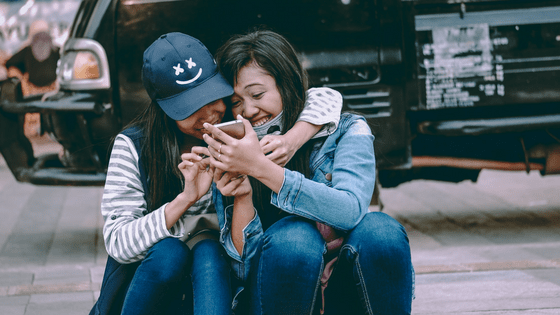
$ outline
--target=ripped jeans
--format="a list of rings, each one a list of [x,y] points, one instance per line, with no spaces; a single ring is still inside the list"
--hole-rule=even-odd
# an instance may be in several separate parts
[[[413,290],[413,271],[408,237],[402,225],[386,214],[379,212],[371,212],[351,231],[345,235],[345,241],[340,251],[338,261],[325,292],[325,314],[410,314]],[[319,314],[321,301],[320,280],[324,266],[323,255],[326,251],[325,243],[313,222],[297,216],[288,216],[274,223],[264,234],[250,274],[251,314]]]

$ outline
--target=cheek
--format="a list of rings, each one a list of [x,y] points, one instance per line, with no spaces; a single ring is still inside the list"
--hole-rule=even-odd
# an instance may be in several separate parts
[[[231,112],[232,112],[234,118],[238,115],[242,115],[242,113],[243,111],[241,106],[237,106],[239,107],[232,108]]]
[[[178,121],[177,124],[178,129],[183,133],[185,134],[189,134],[192,130],[190,130],[194,128],[192,128],[192,124],[189,123],[184,121]]]
[[[269,112],[275,116],[279,114],[282,110],[283,109],[282,100],[280,94],[275,94],[274,96],[269,99],[266,105],[267,105]]]

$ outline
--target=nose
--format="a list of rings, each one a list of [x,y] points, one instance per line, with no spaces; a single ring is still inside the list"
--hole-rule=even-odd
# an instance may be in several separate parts
[[[242,116],[245,118],[250,120],[252,118],[256,116],[259,112],[259,108],[256,106],[254,106],[253,102],[249,101],[245,101],[243,105],[243,112]]]

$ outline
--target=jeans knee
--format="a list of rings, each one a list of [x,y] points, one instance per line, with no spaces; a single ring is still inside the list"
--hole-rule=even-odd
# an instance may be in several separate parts
[[[410,258],[410,249],[407,235],[403,226],[393,218],[386,214],[379,212],[372,212],[367,214],[354,230],[350,232],[347,238],[346,245],[352,247],[354,251],[363,254],[370,255],[370,258],[381,255],[387,259],[387,256],[404,257]]]
[[[221,255],[223,251],[222,245],[217,241],[212,239],[205,239],[196,243],[192,250],[194,252],[193,253],[197,252],[196,256],[220,255]],[[193,257],[195,257],[194,254]]]
[[[193,276],[200,272],[208,273],[211,272],[216,272],[227,269],[228,266],[225,251],[222,246],[219,242],[211,239],[207,239],[200,241],[194,246],[192,250],[193,262],[193,269],[197,270],[197,272],[193,272]]]
[[[265,232],[262,251],[265,256],[277,258],[281,264],[288,268],[300,267],[305,265],[312,266],[321,265],[324,252],[325,252],[325,243],[321,235],[316,228],[315,223],[301,218],[293,217],[288,217],[279,221],[273,225]]]
[[[146,257],[141,264],[149,273],[152,280],[161,283],[172,283],[180,281],[187,275],[188,270],[188,266],[190,262],[190,251],[186,244],[180,240],[175,238],[166,238],[155,244],[148,252]]]

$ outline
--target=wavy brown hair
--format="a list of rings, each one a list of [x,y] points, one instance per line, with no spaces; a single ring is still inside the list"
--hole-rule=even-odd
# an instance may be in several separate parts
[[[152,211],[158,208],[164,204],[173,200],[183,190],[183,177],[177,166],[181,162],[180,153],[180,141],[178,135],[180,132],[175,121],[168,117],[158,104],[153,100],[141,114],[134,119],[125,129],[129,127],[135,127],[140,130],[143,138],[141,149],[140,147],[142,165],[138,166],[144,168],[147,179],[148,190],[145,194],[148,205],[148,211]]]
[[[274,78],[281,97],[283,109],[283,123],[282,134],[293,127],[304,107],[308,85],[307,75],[297,57],[296,51],[288,41],[281,35],[269,30],[257,30],[246,34],[234,36],[223,45],[217,52],[215,56],[220,70],[228,81],[235,87],[237,76],[242,68],[254,62]],[[309,178],[309,155],[312,143],[308,143],[297,152],[287,164],[286,168],[300,172]],[[257,209],[270,209],[270,189],[259,182],[251,178],[254,194],[254,203]],[[268,225],[263,221],[263,225]]]

